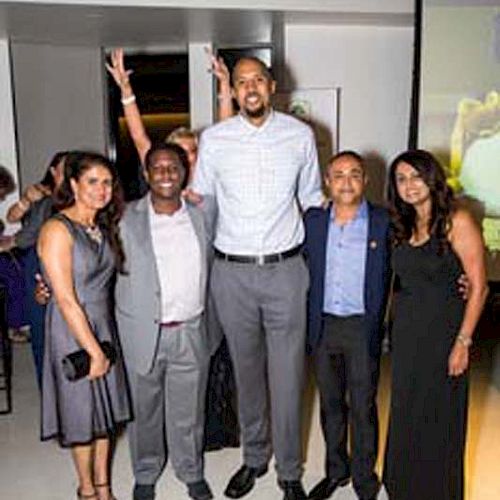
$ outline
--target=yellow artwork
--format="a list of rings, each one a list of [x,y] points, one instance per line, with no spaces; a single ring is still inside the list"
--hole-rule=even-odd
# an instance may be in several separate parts
[[[457,116],[451,137],[450,152],[450,162],[447,173],[450,186],[458,193],[462,193],[481,202],[484,207],[485,215],[482,223],[486,244],[490,250],[500,250],[500,94],[492,90],[483,101],[467,98],[460,100],[457,109]]]

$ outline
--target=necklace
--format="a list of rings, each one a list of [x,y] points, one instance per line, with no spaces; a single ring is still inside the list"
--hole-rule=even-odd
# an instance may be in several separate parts
[[[86,233],[90,238],[91,239],[99,244],[102,242],[102,233],[98,226],[96,225],[83,225],[84,229]]]

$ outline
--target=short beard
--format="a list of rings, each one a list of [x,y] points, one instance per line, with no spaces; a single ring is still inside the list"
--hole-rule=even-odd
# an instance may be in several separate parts
[[[244,108],[244,112],[247,117],[252,118],[262,118],[267,112],[267,108],[263,105],[255,109],[251,110]]]

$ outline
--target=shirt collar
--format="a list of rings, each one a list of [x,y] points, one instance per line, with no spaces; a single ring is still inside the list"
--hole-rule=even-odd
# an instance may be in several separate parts
[[[186,203],[183,197],[181,197],[181,207],[172,214],[168,216],[174,218],[176,218],[185,214],[187,211]],[[150,213],[156,216],[167,215],[169,214],[159,214],[155,212],[152,202],[150,193],[147,194],[148,200],[148,205]]]
[[[254,131],[262,131],[266,129],[273,120],[275,115],[274,109],[272,107],[266,119],[261,126],[256,126],[251,123],[241,112],[238,115],[242,124],[247,127]]]
[[[368,204],[365,198],[364,197],[360,204],[354,217],[351,222],[355,221],[356,220],[363,220],[367,219],[368,215]],[[334,204],[332,203],[330,210],[330,214],[332,222],[335,221],[335,215]]]

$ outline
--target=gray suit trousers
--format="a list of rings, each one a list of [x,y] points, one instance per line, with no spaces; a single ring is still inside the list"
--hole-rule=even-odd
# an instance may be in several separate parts
[[[129,378],[135,419],[127,427],[135,480],[137,484],[155,484],[163,470],[170,455],[175,473],[180,480],[186,483],[194,482],[203,478],[203,452],[204,408],[209,356],[201,319],[197,318],[173,327],[162,327],[159,335],[158,346],[152,368],[147,374],[139,374],[129,367]]]
[[[272,439],[278,476],[282,480],[298,480],[302,473],[301,432],[301,403],[304,375],[306,295],[309,283],[309,274],[301,255],[275,264],[256,265],[236,263],[215,259],[212,269],[210,284],[218,314],[227,340],[235,371],[243,449],[243,458],[246,465],[256,467],[267,464],[272,454],[270,425],[272,421]]]

